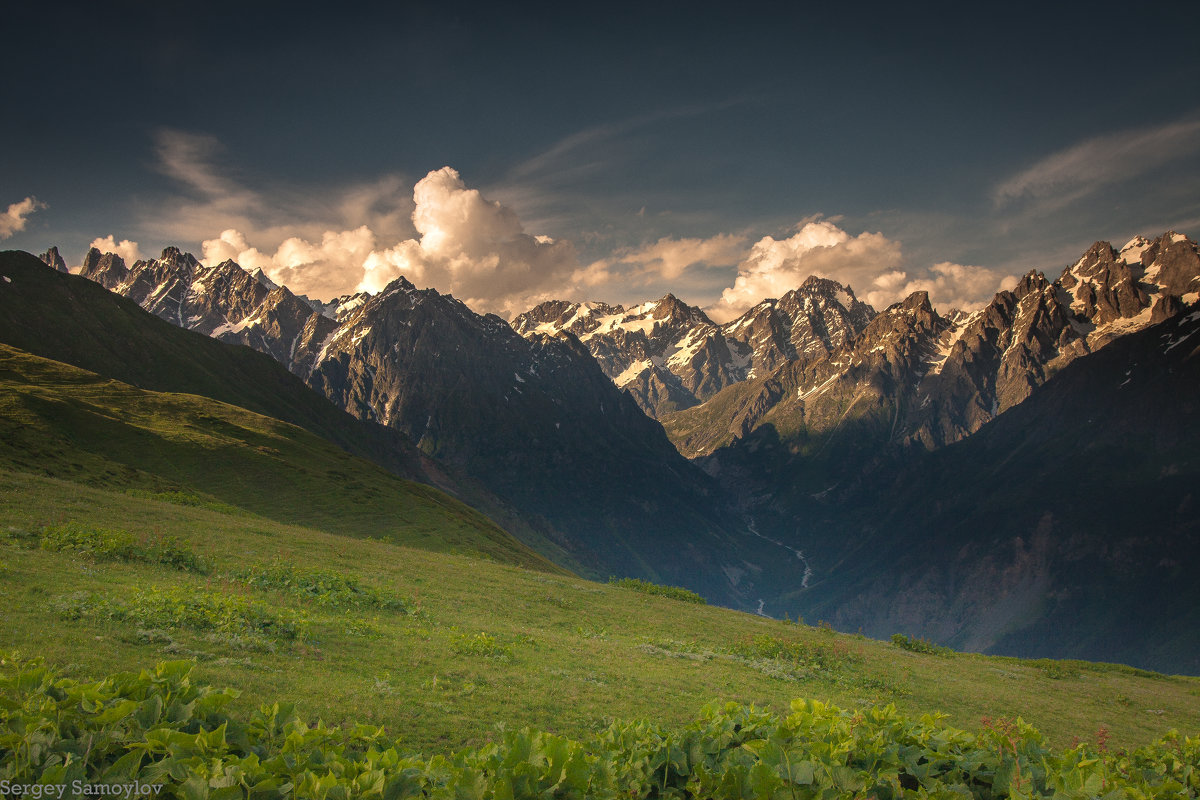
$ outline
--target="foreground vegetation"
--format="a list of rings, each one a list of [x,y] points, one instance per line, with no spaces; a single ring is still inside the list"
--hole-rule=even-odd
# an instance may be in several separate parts
[[[1054,751],[1034,728],[1019,720],[990,723],[978,735],[948,727],[936,716],[907,720],[892,706],[851,713],[819,702],[795,700],[786,717],[735,704],[706,708],[695,722],[674,730],[646,720],[616,724],[580,741],[527,729],[503,732],[495,742],[448,756],[427,757],[398,748],[381,729],[363,726],[341,729],[307,725],[290,706],[266,705],[247,715],[227,714],[233,692],[191,682],[188,662],[170,662],[142,672],[118,674],[92,684],[62,678],[38,664],[5,663],[0,683],[0,785],[136,786],[144,797],[161,785],[162,796],[186,798],[356,797],[365,798],[711,798],[715,800],[846,797],[1113,798],[1196,797],[1200,792],[1200,740],[1172,732],[1154,744],[1128,752],[1110,753],[1104,740]]]

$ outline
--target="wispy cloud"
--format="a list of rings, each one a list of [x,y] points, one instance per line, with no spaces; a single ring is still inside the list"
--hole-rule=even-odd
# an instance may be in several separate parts
[[[218,172],[214,165],[222,150],[220,143],[214,136],[165,128],[157,131],[155,135],[157,162],[160,171],[202,195],[212,199],[219,199],[231,205],[247,205],[257,201],[257,195]]]
[[[46,208],[46,204],[39,201],[34,196],[27,196],[22,201],[8,205],[6,212],[0,215],[0,240],[9,238],[18,232],[24,230],[29,216],[38,210]]]
[[[604,229],[611,225],[620,229],[625,218],[646,204],[646,197],[636,189],[623,190],[609,186],[597,191],[597,184],[604,184],[610,175],[630,171],[630,162],[638,162],[667,140],[665,129],[670,123],[710,115],[751,102],[755,98],[735,97],[705,104],[676,106],[619,120],[601,123],[575,131],[515,165],[487,187],[485,191],[516,208],[531,226],[557,229],[581,239],[584,231]]]
[[[1200,119],[1188,118],[1160,126],[1128,130],[1091,138],[1046,157],[996,186],[992,195],[995,206],[1004,207],[1029,199],[1041,209],[1049,210],[1064,207],[1107,186],[1135,178],[1174,161],[1200,152]]]
[[[614,122],[591,126],[564,137],[542,152],[529,158],[513,167],[508,174],[510,180],[518,181],[534,176],[545,176],[550,173],[575,173],[582,169],[589,170],[603,167],[603,160],[595,155],[580,157],[580,153],[603,143],[660,123],[713,113],[744,103],[745,99],[737,98],[709,104],[674,107]]]
[[[747,237],[743,235],[729,234],[718,234],[709,238],[691,238],[675,239],[664,237],[651,244],[622,251],[616,259],[623,264],[636,265],[639,272],[651,274],[660,279],[673,280],[681,277],[686,270],[694,265],[733,266],[745,256]]]

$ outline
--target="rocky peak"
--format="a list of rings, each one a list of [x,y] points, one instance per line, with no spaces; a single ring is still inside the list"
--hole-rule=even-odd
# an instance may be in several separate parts
[[[926,315],[934,315],[933,308],[927,291],[917,291],[908,296],[899,306],[906,311]]]
[[[1146,250],[1150,247],[1152,241],[1138,234],[1120,249],[1119,257],[1132,266],[1144,266],[1149,264],[1153,260],[1152,256],[1146,254]]]
[[[84,277],[97,282],[109,289],[114,290],[123,283],[129,271],[121,257],[113,253],[101,253],[98,249],[93,247],[85,255],[80,273]]]
[[[671,324],[713,325],[710,319],[699,308],[688,305],[669,293],[654,304],[652,315],[653,319],[665,321]]]
[[[327,302],[312,299],[303,295],[297,295],[298,299],[326,318],[339,322],[343,321],[369,301],[373,295],[366,292],[358,292],[337,297]]]
[[[1121,318],[1133,317],[1150,304],[1148,294],[1137,282],[1144,272],[1139,261],[1133,267],[1125,259],[1118,259],[1118,254],[1108,242],[1097,242],[1073,265],[1064,270],[1057,283],[1068,293],[1071,311],[1086,321],[1096,325],[1104,325]]]
[[[199,261],[190,253],[183,252],[178,248],[174,246],[169,246],[162,251],[159,261],[168,266],[176,270],[183,271],[193,271],[200,267]]]
[[[542,303],[530,310],[516,316],[510,325],[522,336],[535,332],[549,335],[564,331],[569,332],[577,336],[582,336],[600,327],[603,318],[624,314],[626,310],[624,306],[597,302],[580,303],[562,300],[550,300]]]
[[[833,280],[813,275],[808,277],[798,288],[792,291],[802,296],[814,297],[822,297],[830,299],[838,299],[843,305],[847,305],[841,298],[855,299],[851,289]]]
[[[726,324],[722,329],[725,335],[735,346],[740,356],[749,360],[748,376],[766,375],[788,361],[821,358],[842,348],[864,330],[876,313],[870,306],[857,300],[850,288],[828,279],[810,275],[799,287],[784,294],[780,299],[763,301],[738,319]]]
[[[38,256],[42,262],[60,272],[69,272],[67,267],[56,246],[51,246],[46,252]]]
[[[249,275],[269,290],[273,290],[279,286],[267,276],[261,268],[257,267]]]
[[[555,323],[560,326],[568,321],[580,304],[563,300],[550,300],[542,303],[514,318],[513,324],[514,328],[523,333],[525,328],[530,330],[540,324]]]
[[[1144,280],[1157,286],[1163,294],[1176,295],[1191,303],[1200,298],[1197,294],[1200,290],[1200,248],[1188,237],[1173,231],[1169,231],[1146,246],[1141,259],[1146,266]]]
[[[851,343],[854,354],[860,358],[866,358],[867,354],[916,337],[935,340],[951,324],[935,312],[927,291],[916,291],[902,301],[892,305],[874,317]]]

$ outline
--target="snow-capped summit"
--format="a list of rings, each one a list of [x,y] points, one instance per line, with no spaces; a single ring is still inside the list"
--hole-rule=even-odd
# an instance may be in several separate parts
[[[767,374],[785,362],[820,357],[840,348],[864,329],[876,313],[872,307],[858,300],[851,288],[829,279],[811,276],[797,288],[774,300],[764,300],[737,319],[721,327],[722,331],[745,364],[745,377],[751,378]]]
[[[512,320],[512,327],[524,336],[569,333],[581,341],[617,386],[630,392],[644,410],[653,416],[675,409],[690,407],[743,377],[719,328],[700,309],[682,302],[671,293],[660,299],[628,307],[597,302],[579,303],[549,300]]]
[[[546,302],[512,320],[512,326],[523,335],[568,332],[580,338],[616,385],[629,391],[648,414],[658,416],[702,403],[725,387],[770,371],[788,360],[828,353],[862,330],[875,311],[857,299],[850,288],[827,279],[813,277],[778,300],[765,300],[738,319],[718,327],[701,309],[687,304],[670,294],[658,300],[629,307],[599,303]]]

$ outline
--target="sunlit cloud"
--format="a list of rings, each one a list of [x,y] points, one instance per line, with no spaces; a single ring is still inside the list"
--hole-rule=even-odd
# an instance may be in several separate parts
[[[94,239],[89,245],[89,249],[94,248],[103,253],[113,253],[121,257],[128,267],[142,258],[138,243],[127,239],[117,242],[112,234],[106,237]]]
[[[488,200],[479,190],[468,188],[457,171],[448,166],[430,173],[414,186],[412,219],[419,236],[373,254],[364,264],[364,273],[358,288],[375,292],[401,274],[416,283],[452,293],[476,309],[511,315],[564,289],[578,265],[573,244],[546,236],[527,234],[515,212],[498,202]]]
[[[0,240],[10,238],[16,233],[24,230],[30,215],[38,210],[47,208],[46,204],[39,201],[34,196],[27,196],[22,201],[8,205],[6,212],[0,215]]]
[[[924,277],[910,278],[906,271],[895,270],[877,276],[865,293],[865,300],[879,310],[918,291],[928,292],[931,304],[943,312],[953,309],[973,311],[985,306],[997,292],[1014,287],[1019,279],[1014,275],[1005,275],[984,267],[963,265],[950,262],[941,262],[931,266]]]
[[[754,244],[746,258],[739,264],[733,285],[723,291],[719,300],[706,310],[716,321],[727,321],[738,316],[765,298],[777,298],[797,287],[811,275],[831,278],[860,292],[879,276],[894,271],[901,261],[901,245],[878,233],[863,233],[854,237],[827,220],[803,223],[792,236],[781,240],[767,235]]]
[[[401,275],[423,288],[429,287],[454,295],[479,311],[513,314],[526,309],[529,305],[565,292],[578,264],[573,245],[542,235],[526,233],[516,213],[466,185],[457,171],[446,167],[431,172],[414,186],[409,225],[418,235],[386,245],[368,224],[345,230],[325,230],[318,236],[289,236],[273,248],[261,245],[253,235],[233,227],[203,241],[203,262],[209,266],[231,258],[246,269],[260,269],[272,280],[302,294],[325,299],[359,290],[377,292]],[[374,202],[370,192],[359,196],[358,202]]]
[[[275,283],[286,285],[295,292],[319,299],[327,299],[347,293],[354,288],[354,283],[362,273],[364,263],[375,247],[376,237],[365,225],[355,229],[337,232],[327,230],[317,242],[297,237],[286,238],[270,255],[250,245],[242,231],[227,229],[217,238],[203,241],[203,263],[209,266],[232,259],[248,271],[261,270]]]
[[[880,310],[918,291],[928,291],[932,304],[944,311],[953,308],[972,310],[986,303],[1009,277],[988,268],[941,262],[919,270],[904,266],[901,244],[879,233],[866,232],[853,236],[829,220],[818,215],[801,221],[792,236],[781,240],[768,235],[756,242],[738,266],[733,285],[723,291],[719,300],[704,310],[717,322],[732,320],[766,298],[777,298],[798,287],[811,275],[828,278],[850,287],[861,300]]]
[[[734,266],[745,256],[747,237],[742,235],[720,234],[706,239],[696,238],[673,239],[664,237],[653,243],[622,252],[616,260],[623,264],[636,265],[642,272],[662,279],[673,280],[678,278],[690,267],[700,264],[715,266]]]
[[[1007,206],[1022,200],[1031,200],[1040,207],[1050,209],[1063,207],[1104,187],[1137,177],[1178,159],[1200,152],[1200,119],[1189,119],[1149,128],[1142,128],[1094,137],[1052,154],[999,184],[993,191],[993,201],[998,206]]]

